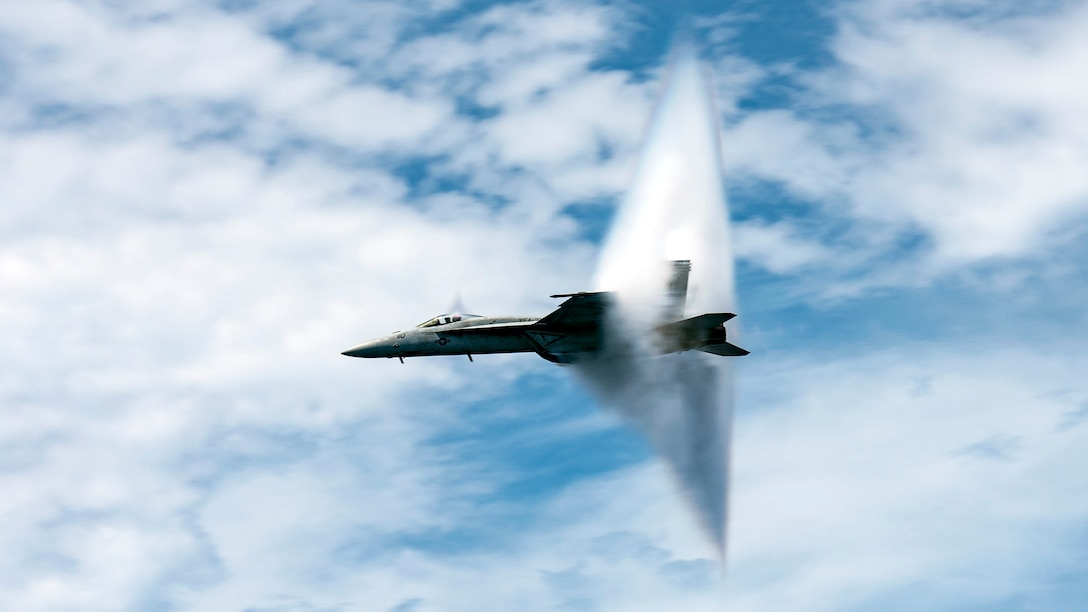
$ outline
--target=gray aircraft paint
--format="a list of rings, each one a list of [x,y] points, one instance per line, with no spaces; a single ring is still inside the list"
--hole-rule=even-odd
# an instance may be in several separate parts
[[[437,316],[415,328],[365,342],[343,352],[347,356],[369,358],[399,358],[447,355],[476,355],[500,353],[535,352],[549,361],[562,364],[577,363],[600,353],[604,340],[604,330],[615,301],[615,294],[608,292],[552,295],[566,299],[556,310],[544,317],[484,317],[476,315],[448,314]],[[727,333],[724,324],[736,315],[729,313],[709,313],[677,321],[672,316],[681,314],[684,306],[690,262],[676,260],[673,264],[673,274],[666,288],[669,300],[663,315],[669,316],[647,331],[649,343],[659,353],[699,350],[723,356],[742,356],[748,352],[726,342]]]
[[[386,358],[425,356],[530,352],[535,350],[525,335],[525,330],[540,319],[532,317],[501,316],[497,317],[474,317],[432,328],[417,328],[401,331],[360,344],[343,352],[345,356],[370,358],[388,357]],[[482,331],[486,329],[488,333],[468,334],[447,333],[467,328]]]

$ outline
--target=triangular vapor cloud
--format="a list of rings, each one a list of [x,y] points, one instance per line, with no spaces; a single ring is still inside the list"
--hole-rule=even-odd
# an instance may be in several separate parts
[[[733,261],[726,202],[722,183],[718,128],[702,67],[690,46],[676,51],[644,146],[638,169],[604,246],[596,277],[596,288],[616,293],[616,316],[609,323],[605,351],[596,359],[577,365],[579,375],[602,401],[640,429],[665,461],[717,549],[725,553],[730,432],[733,401],[733,370],[731,360],[694,351],[657,356],[649,343],[661,312],[663,295],[670,271],[669,260],[685,259],[692,261],[686,315],[710,312],[735,312]]]

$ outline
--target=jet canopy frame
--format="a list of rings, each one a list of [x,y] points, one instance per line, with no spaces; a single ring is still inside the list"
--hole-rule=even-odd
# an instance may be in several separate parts
[[[418,328],[426,328],[439,326],[461,321],[465,319],[480,318],[482,315],[454,313],[446,313],[434,317],[416,326]]]

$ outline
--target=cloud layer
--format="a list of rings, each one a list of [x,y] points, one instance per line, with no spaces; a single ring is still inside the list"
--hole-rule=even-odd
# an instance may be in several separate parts
[[[546,295],[589,288],[601,231],[630,179],[665,61],[648,40],[668,38],[646,20],[648,7],[543,1],[493,4],[282,1],[257,5],[175,0],[124,4],[47,0],[0,3],[0,541],[0,608],[18,610],[453,609],[840,610],[972,607],[1076,610],[1084,599],[1083,521],[1084,371],[1084,175],[1083,2],[1031,10],[964,2],[886,2],[837,4],[828,36],[795,53],[826,58],[817,64],[743,56],[751,15],[728,14],[696,23],[708,40],[724,134],[726,178],[733,206],[748,359],[741,368],[729,582],[722,585],[714,556],[649,448],[557,369],[529,356],[358,364],[337,354],[350,343],[428,318],[460,291],[470,309],[497,314],[542,314],[554,305]]]

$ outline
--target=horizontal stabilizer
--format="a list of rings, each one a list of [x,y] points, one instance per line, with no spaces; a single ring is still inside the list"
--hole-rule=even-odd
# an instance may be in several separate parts
[[[709,353],[722,356],[744,356],[749,354],[749,351],[727,342],[718,344],[708,345],[695,348],[698,350]]]
[[[735,317],[735,313],[707,313],[694,317],[660,325],[657,329],[660,340],[660,346],[663,352],[669,353],[695,349],[714,354],[725,356],[741,356],[749,354],[748,351],[727,342],[727,331],[724,324]]]
[[[707,313],[690,318],[660,325],[658,329],[665,333],[674,333],[686,331],[705,330],[722,325],[736,316],[734,313]]]

